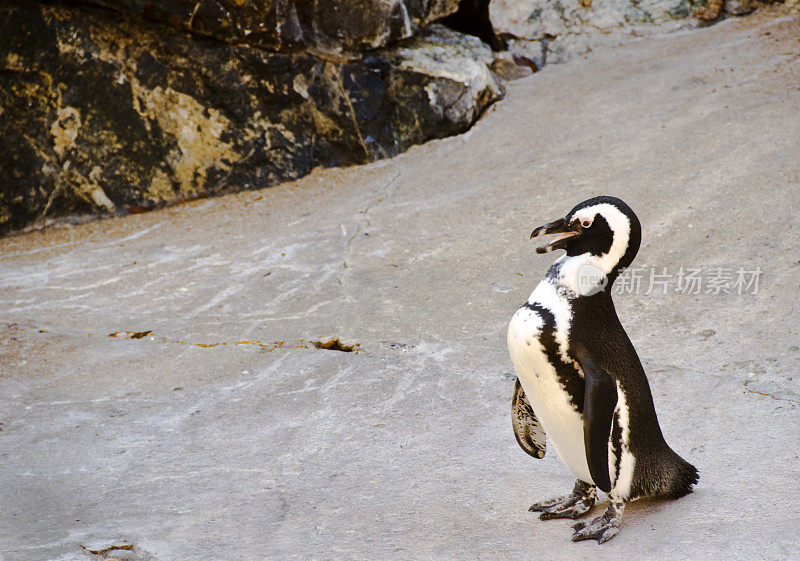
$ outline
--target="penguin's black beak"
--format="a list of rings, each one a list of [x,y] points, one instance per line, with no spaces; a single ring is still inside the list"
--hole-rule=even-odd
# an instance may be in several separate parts
[[[532,239],[541,235],[558,234],[563,235],[548,244],[536,248],[536,253],[543,254],[558,249],[566,249],[566,245],[568,240],[581,234],[581,228],[580,223],[576,220],[570,224],[565,217],[536,228],[531,234],[530,238]]]

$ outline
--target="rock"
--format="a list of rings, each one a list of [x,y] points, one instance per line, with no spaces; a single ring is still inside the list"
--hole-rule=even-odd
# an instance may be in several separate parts
[[[492,71],[504,80],[514,80],[523,78],[528,76],[534,72],[536,67],[535,63],[531,61],[527,64],[520,62],[509,56],[496,57],[492,65]]]
[[[408,0],[316,0],[312,2],[305,0],[172,0],[78,0],[83,2],[171,25],[201,35],[213,37],[234,44],[246,43],[284,52],[308,50],[336,53],[357,53],[367,49],[376,49],[415,35],[420,27],[456,11],[459,0],[432,0],[428,1]]]
[[[710,22],[716,20],[719,16],[723,6],[723,0],[708,0],[705,4],[696,8],[692,14],[694,18],[701,22]]]
[[[724,7],[725,12],[732,15],[745,15],[752,12],[756,7],[755,0],[726,0]]]
[[[502,95],[487,66],[493,60],[489,48],[476,39],[436,25],[396,47],[375,51],[360,60],[335,62],[304,54],[283,54],[201,38],[139,19],[127,20],[110,11],[17,1],[5,2],[0,9],[0,136],[5,142],[0,158],[0,231],[9,231],[52,216],[80,213],[138,212],[173,202],[242,189],[264,187],[304,175],[314,167],[360,163],[396,155],[413,144],[467,130],[487,105]]]
[[[699,23],[714,21],[723,13],[734,15],[742,15],[752,12],[757,4],[757,0],[493,0],[490,5],[491,18],[498,33],[502,36],[510,36],[515,38],[508,41],[510,51],[529,57],[538,50],[542,52],[541,57],[535,57],[538,67],[545,62],[561,62],[590,51],[592,46],[603,42],[602,37],[614,34],[640,35],[644,32],[667,28],[671,30],[676,27],[675,22],[692,18],[699,21],[686,22],[681,26],[695,26]]]
[[[515,36],[536,39],[549,35],[555,38],[568,32],[586,31],[591,28],[609,29],[628,25],[664,22],[688,17],[693,6],[700,3],[694,0],[561,0],[554,2],[547,0],[527,0],[523,2],[512,0],[495,0],[492,4],[492,18],[497,28],[508,31]]]
[[[694,11],[692,16],[702,22],[711,22],[717,19],[723,13],[736,16],[745,15],[752,12],[756,8],[756,4],[755,0],[708,0],[703,4],[699,5]]]
[[[629,29],[634,25],[660,24],[690,17],[693,8],[703,2],[694,0],[532,0],[494,0],[491,5],[491,18],[499,32],[508,33],[520,39],[539,43],[545,52],[545,57],[551,62],[560,62],[591,50],[589,36]]]

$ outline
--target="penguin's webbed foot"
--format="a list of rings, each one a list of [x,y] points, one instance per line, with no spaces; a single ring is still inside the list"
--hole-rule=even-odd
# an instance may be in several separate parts
[[[575,542],[590,539],[596,539],[599,545],[608,541],[618,534],[621,520],[621,516],[625,505],[624,501],[612,498],[609,506],[603,515],[587,522],[580,522],[573,525],[574,533],[571,539]]]
[[[529,511],[541,512],[540,519],[544,520],[560,518],[567,518],[576,519],[586,514],[595,504],[597,492],[595,487],[578,479],[571,494],[566,496],[536,503],[529,508]]]

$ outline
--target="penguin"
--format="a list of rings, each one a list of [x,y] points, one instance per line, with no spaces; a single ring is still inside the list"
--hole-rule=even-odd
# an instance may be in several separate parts
[[[538,459],[545,456],[547,435],[563,463],[578,478],[570,495],[533,504],[529,510],[540,512],[540,519],[578,518],[590,512],[598,498],[598,489],[608,494],[609,504],[603,516],[574,524],[573,541],[594,539],[603,544],[618,534],[625,503],[644,497],[679,498],[691,492],[699,477],[697,469],[674,452],[666,442],[659,425],[647,377],[636,352],[617,315],[611,296],[611,287],[621,271],[632,264],[641,243],[641,223],[628,205],[618,198],[601,195],[578,204],[564,217],[534,229],[530,239],[543,235],[561,234],[556,240],[535,249],[540,254],[562,249],[567,252],[556,260],[525,303],[512,315],[507,332],[508,349],[517,375],[512,402],[512,426],[518,443],[526,453]]]

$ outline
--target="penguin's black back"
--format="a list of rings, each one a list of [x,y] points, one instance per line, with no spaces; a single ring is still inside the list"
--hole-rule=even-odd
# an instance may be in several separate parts
[[[590,296],[581,296],[572,302],[573,317],[569,337],[569,348],[574,348],[579,343],[590,353],[595,364],[613,376],[619,383],[625,395],[629,413],[629,448],[636,461],[630,495],[630,499],[647,496],[662,496],[677,498],[690,493],[699,476],[696,468],[684,460],[669,447],[664,438],[659,425],[649,384],[639,358],[616,313],[609,291],[610,285],[607,290]],[[612,426],[612,438],[619,438],[620,428]]]

